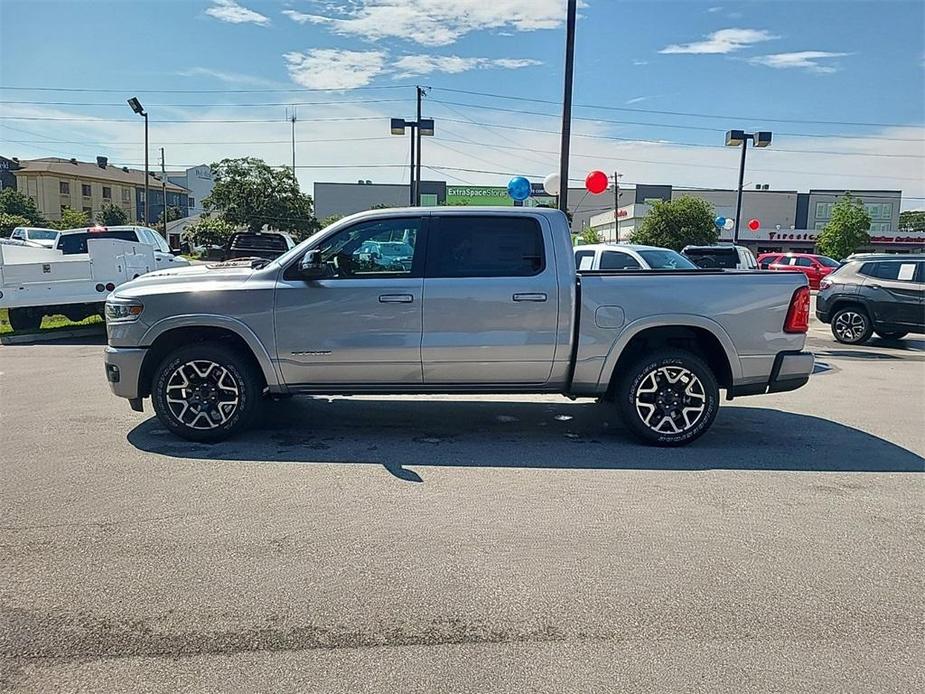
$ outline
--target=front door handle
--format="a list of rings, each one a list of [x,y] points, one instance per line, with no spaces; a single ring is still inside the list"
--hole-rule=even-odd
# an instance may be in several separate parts
[[[515,293],[513,296],[513,301],[518,302],[543,302],[547,301],[547,293]]]
[[[385,294],[379,296],[379,303],[413,303],[413,295],[409,294]]]
[[[873,290],[880,290],[882,286],[878,285],[869,285],[869,288]]]

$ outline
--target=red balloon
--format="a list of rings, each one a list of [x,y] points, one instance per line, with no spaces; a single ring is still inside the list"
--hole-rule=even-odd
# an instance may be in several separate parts
[[[600,194],[607,190],[609,182],[607,174],[599,170],[595,170],[588,173],[585,182],[586,189],[592,194]]]
[[[748,228],[752,231],[756,231],[760,228],[761,224],[757,218],[754,218],[748,221]]]

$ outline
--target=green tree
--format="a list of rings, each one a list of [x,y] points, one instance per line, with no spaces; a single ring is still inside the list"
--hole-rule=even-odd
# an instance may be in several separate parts
[[[0,193],[0,213],[4,213],[10,215],[15,215],[28,219],[26,226],[31,226],[42,227],[47,226],[47,222],[39,212],[32,198],[13,188],[5,188]]]
[[[106,226],[115,226],[127,224],[128,219],[128,215],[122,208],[112,204],[105,204],[96,215],[96,221],[100,224]]]
[[[16,227],[23,226],[33,226],[30,220],[25,216],[0,212],[0,236],[5,237],[9,237],[12,232]]]
[[[314,215],[312,198],[300,191],[298,183],[290,170],[282,167],[274,168],[257,158],[247,157],[236,159],[225,159],[211,166],[215,182],[212,192],[203,202],[208,211],[220,211],[224,220],[232,224],[245,226],[252,231],[258,231],[265,226],[289,232],[296,238],[304,238],[319,228]]]
[[[395,206],[385,203],[376,203],[369,208],[370,210],[385,209],[390,209],[394,207]]]
[[[182,213],[181,209],[176,207],[171,206],[166,209],[167,215],[167,222],[171,222],[182,218]],[[162,211],[158,217],[158,224],[163,226],[164,222],[164,212]]]
[[[871,221],[870,216],[859,199],[847,194],[838,199],[833,206],[831,216],[825,227],[816,239],[816,247],[821,254],[837,259],[843,259],[855,252],[859,248],[870,244],[870,237],[869,232]]]
[[[67,207],[62,210],[61,218],[51,223],[52,228],[62,230],[86,227],[90,224],[89,216],[85,212],[75,210],[69,207]]]
[[[653,203],[651,209],[630,237],[634,243],[663,247],[679,251],[687,245],[707,245],[715,243],[719,237],[719,232],[714,223],[714,208],[710,203],[701,199],[687,196],[667,201],[660,200]]]
[[[224,246],[230,236],[235,230],[235,226],[219,216],[203,215],[199,221],[186,227],[184,234],[187,240],[197,246]]]
[[[323,229],[338,221],[344,217],[344,215],[337,214],[333,214],[326,217],[319,221],[319,228]]]
[[[925,231],[925,210],[901,211],[899,218],[899,228],[904,231]]]
[[[584,228],[578,237],[583,245],[588,244],[597,244],[603,242],[603,237],[601,233],[589,226]]]

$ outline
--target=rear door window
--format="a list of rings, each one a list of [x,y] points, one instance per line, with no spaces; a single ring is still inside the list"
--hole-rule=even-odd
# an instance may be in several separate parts
[[[628,254],[616,251],[604,251],[601,258],[600,269],[605,270],[619,270],[640,269],[641,267],[637,260]]]
[[[88,232],[81,232],[70,234],[62,234],[59,238],[57,247],[64,254],[76,254],[88,252],[87,243],[88,238],[118,239],[129,241],[136,241],[138,240],[134,230],[108,230],[103,232],[95,232],[91,234]]]
[[[813,265],[812,261],[808,258],[803,257],[799,257],[795,259],[795,265],[801,267],[812,267]]]
[[[908,281],[913,281],[916,270],[916,262],[887,261],[865,263],[861,269],[860,273],[869,277],[887,280]]]
[[[545,254],[542,231],[537,219],[496,215],[480,217],[476,216],[453,216],[433,217],[436,224],[432,225],[427,244],[426,276],[432,278],[493,277],[522,277],[538,275],[545,267]]]

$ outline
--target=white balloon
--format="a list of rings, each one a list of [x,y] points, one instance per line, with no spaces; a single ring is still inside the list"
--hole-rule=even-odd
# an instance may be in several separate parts
[[[724,229],[728,231],[733,229],[735,224],[735,220],[733,219],[727,218],[724,225]]]
[[[544,191],[551,196],[557,196],[560,192],[560,175],[557,173],[551,173],[544,178],[543,185]]]

